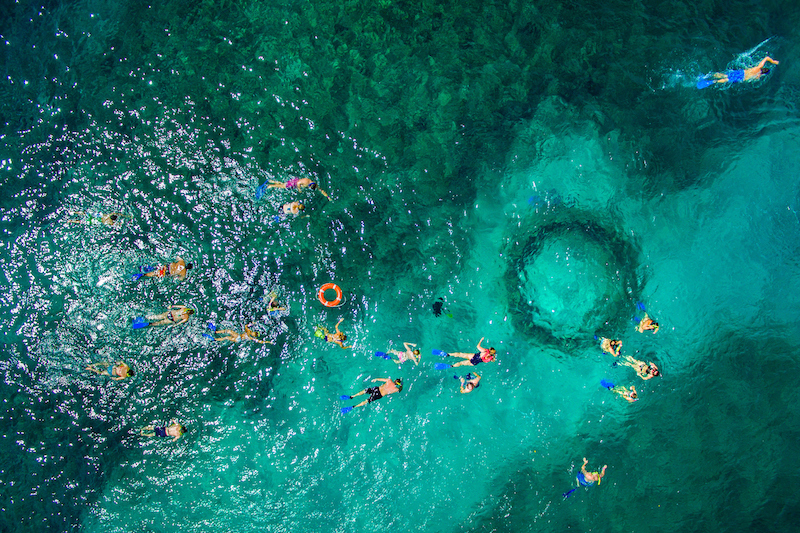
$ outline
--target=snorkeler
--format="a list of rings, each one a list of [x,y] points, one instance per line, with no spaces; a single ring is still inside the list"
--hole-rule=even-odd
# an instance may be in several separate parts
[[[101,362],[89,364],[85,369],[100,375],[109,376],[114,380],[121,380],[134,375],[134,372],[131,367],[122,361],[114,363]]]
[[[241,334],[233,330],[227,329],[218,330],[214,328],[213,330],[217,335],[224,334],[223,336],[218,338],[210,337],[219,342],[225,341],[236,342],[250,340],[263,344],[273,344],[272,342],[259,339],[259,333],[251,330],[249,326],[251,326],[255,323],[251,323],[244,326],[244,330]]]
[[[85,216],[85,218],[77,220],[68,220],[69,223],[79,223],[93,225],[99,225],[101,224],[111,226],[115,225],[119,220],[120,224],[124,215],[120,213],[111,213],[107,214],[93,213],[86,213],[82,211],[77,211],[70,214]]]
[[[193,268],[193,263],[186,264],[182,258],[178,257],[176,261],[169,264],[160,266],[156,268],[148,267],[141,267],[146,270],[143,275],[147,277],[153,277],[162,278],[169,276],[184,280],[189,270]],[[138,279],[142,277],[142,274],[138,274],[134,274],[133,278]]]
[[[347,395],[340,396],[340,400],[348,400],[365,394],[369,394],[369,398],[354,406],[359,407],[380,399],[385,396],[394,393],[402,391],[403,387],[402,378],[398,378],[394,380],[391,378],[374,378],[372,382],[383,382],[383,384],[377,387],[369,387],[351,396]],[[353,407],[345,407],[341,409],[341,413],[347,413],[351,411]]]
[[[387,350],[387,353],[397,355],[397,359],[393,360],[399,365],[407,361],[413,361],[415,365],[418,365],[421,359],[420,350],[412,347],[418,346],[414,343],[404,342],[405,351],[403,352],[398,350],[392,349]],[[382,352],[376,352],[376,355],[380,353]],[[388,360],[390,359],[387,355]]]
[[[638,332],[652,331],[654,335],[659,330],[659,324],[650,318],[646,312],[636,328]]]
[[[468,375],[460,377],[455,375],[454,377],[460,379],[460,392],[463,394],[469,393],[479,386],[479,383],[482,377],[476,372],[466,374]]]
[[[483,363],[492,362],[496,360],[496,352],[495,348],[483,348],[481,344],[485,337],[482,337],[477,346],[478,352],[476,353],[449,353],[438,350],[433,350],[434,355],[438,355],[442,357],[456,357],[464,359],[464,360],[452,365],[449,365],[441,363],[435,365],[437,369],[442,369],[450,367],[467,366],[474,366]]]
[[[351,348],[353,346],[346,346],[342,343],[347,339],[347,336],[339,330],[339,326],[343,321],[345,319],[341,318],[335,327],[335,333],[331,333],[324,327],[318,325],[315,329],[315,336],[322,338],[327,342],[338,344],[343,349]]]
[[[780,63],[767,56],[759,62],[757,66],[741,70],[731,70],[724,72],[718,72],[713,74],[709,80],[707,76],[698,82],[697,87],[702,89],[714,83],[734,83],[754,81],[769,73],[771,69],[765,66],[767,62],[777,66]]]
[[[308,178],[293,178],[285,182],[274,180],[269,180],[268,188],[294,189],[301,190],[307,187],[313,191],[317,190],[323,194],[328,200],[331,200],[328,194],[320,188],[319,189],[316,182]]]
[[[144,426],[140,431],[140,435],[148,437],[173,437],[172,442],[177,441],[187,431],[186,427],[174,420],[172,420],[169,426],[163,427],[157,427],[153,425]]]
[[[603,337],[599,339],[601,342],[601,349],[604,353],[608,353],[616,357],[619,356],[622,345],[622,340],[614,340]]]
[[[660,375],[660,371],[655,364],[651,362],[645,363],[644,361],[640,361],[630,356],[624,356],[624,360],[617,363],[623,366],[628,366],[634,369],[639,377],[644,380],[648,380],[652,378]]]
[[[184,324],[194,312],[194,310],[182,305],[172,305],[167,312],[156,315],[148,315],[146,320],[140,316],[133,320],[133,329],[139,329],[150,326],[174,326]]]
[[[271,292],[269,295],[270,299],[268,303],[268,315],[272,317],[280,316],[281,312],[288,310],[284,307],[281,307],[277,302],[277,293]]]
[[[596,482],[599,486],[601,480],[604,476],[608,465],[603,466],[600,472],[591,472],[587,471],[586,466],[588,463],[588,459],[584,457],[582,466],[576,477],[577,484],[580,486],[591,486]]]
[[[638,394],[633,385],[632,384],[629,391],[625,386],[616,386],[610,389],[614,393],[619,395],[624,399],[631,403],[632,403],[638,400]]]

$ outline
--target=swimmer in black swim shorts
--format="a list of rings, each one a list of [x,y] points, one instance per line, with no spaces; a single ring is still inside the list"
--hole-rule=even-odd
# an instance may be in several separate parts
[[[403,387],[402,378],[398,378],[394,380],[390,378],[374,378],[372,382],[383,382],[383,384],[377,387],[369,387],[351,396],[343,395],[339,398],[345,400],[354,398],[362,395],[369,394],[368,398],[355,406],[359,407],[380,399],[386,395],[402,391]],[[341,410],[343,414],[351,411],[353,407],[345,407]]]

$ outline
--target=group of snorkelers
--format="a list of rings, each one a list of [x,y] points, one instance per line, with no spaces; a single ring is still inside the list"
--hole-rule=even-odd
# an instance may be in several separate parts
[[[162,326],[178,326],[186,323],[196,311],[184,305],[171,305],[162,313],[135,318],[132,325],[133,329]],[[131,277],[134,282],[145,278],[171,278],[183,281],[193,267],[192,263],[186,263],[180,256],[175,261],[159,266],[142,266]],[[250,340],[264,344],[273,344],[268,341],[260,339],[260,333],[251,329],[254,323],[246,324],[242,332],[226,329],[218,329],[209,321],[208,328],[213,333],[202,335],[218,342],[237,342]],[[89,364],[84,370],[103,376],[108,376],[116,382],[134,376],[135,372],[126,362],[120,360],[115,362],[98,362]],[[90,225],[120,226],[125,216],[121,213],[104,213],[73,211],[71,215],[80,217],[67,221],[71,223],[78,223]],[[149,425],[140,429],[140,435],[150,437],[166,437],[176,441],[187,431],[186,427],[176,420],[172,420],[169,425],[161,426]],[[260,190],[279,188],[289,190],[302,190],[306,188],[313,191],[319,191],[330,200],[329,194],[317,187],[317,183],[308,178],[293,178],[285,182],[270,180],[259,188]],[[295,201],[282,204],[278,211],[281,216],[296,216],[305,209],[304,204]],[[277,294],[272,291],[267,307],[268,315],[275,317],[287,310],[277,302]],[[324,335],[329,335],[326,329]],[[337,333],[344,337],[337,329]]]
[[[615,362],[613,366],[627,366],[633,368],[638,376],[645,381],[661,375],[657,366],[652,362],[647,362],[638,360],[628,355],[624,355],[621,360]],[[624,386],[614,385],[604,380],[600,383],[622,398],[632,403],[638,400],[638,393],[632,384],[629,388]],[[620,353],[622,348],[622,341],[617,339],[611,339],[602,337],[599,338],[601,350],[615,357],[620,357]],[[639,320],[635,330],[641,333],[650,331],[654,334],[658,332],[659,328],[659,324],[650,318],[645,311],[643,318]],[[639,304],[642,310],[644,305]]]
[[[368,387],[352,395],[340,395],[341,400],[350,400],[366,394],[367,398],[354,406],[343,407],[340,412],[348,413],[355,407],[360,407],[377,400],[387,395],[402,391],[403,387],[402,377],[394,379],[390,378],[374,378],[372,382],[382,382],[379,386]],[[454,357],[462,360],[454,364],[438,363],[434,366],[437,370],[466,366],[475,366],[479,364],[492,362],[496,360],[496,351],[494,347],[486,348],[482,346],[483,336],[478,344],[476,353],[455,352],[451,353],[433,349],[432,353],[441,357]],[[375,351],[375,356],[391,361],[399,365],[407,361],[412,361],[417,366],[421,360],[421,354],[416,344],[409,342],[404,342],[404,351],[389,348],[386,352]],[[462,376],[453,376],[460,381],[460,393],[464,394],[469,393],[479,386],[481,376],[474,371]],[[336,335],[341,335],[341,338],[328,338],[332,335],[323,328],[326,341],[335,343],[344,349],[343,342],[346,338],[339,330],[340,319],[336,327]],[[390,354],[397,356],[397,359],[393,359]]]

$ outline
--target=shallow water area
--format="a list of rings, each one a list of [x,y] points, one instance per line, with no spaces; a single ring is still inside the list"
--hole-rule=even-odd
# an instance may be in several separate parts
[[[797,452],[798,299],[792,290],[800,278],[795,253],[800,231],[796,40],[800,11],[794,3],[710,5],[685,2],[441,3],[293,1],[275,4],[233,0],[153,5],[140,2],[16,3],[1,10],[5,69],[0,102],[0,230],[0,322],[5,333],[0,361],[0,477],[3,531],[286,531],[343,532],[398,528],[416,531],[791,531],[796,522],[793,459]],[[696,90],[696,77],[769,55],[782,63],[758,83]],[[663,376],[646,381],[600,349],[596,335],[623,340],[622,354],[657,364]],[[176,303],[195,310],[183,326],[132,329],[134,317],[162,314]],[[366,396],[341,401],[386,377],[403,377],[403,391],[342,414]],[[131,276],[180,257],[193,265],[184,281]],[[436,352],[476,353],[478,342],[497,349],[497,361],[467,368]],[[179,441],[141,437],[140,428],[176,420],[190,430]],[[128,362],[136,375],[117,381],[85,371],[88,363]],[[422,362],[399,365],[375,355],[408,342],[420,347]],[[592,471],[609,466],[602,484],[571,493],[584,456]],[[270,343],[214,341],[214,329],[240,331],[247,325]],[[343,305],[323,307],[317,291],[330,281],[342,288]],[[333,331],[340,318],[348,350],[315,336],[318,326]],[[319,190],[259,188],[297,178],[315,180]],[[637,387],[639,401],[628,404],[599,383]],[[476,391],[460,395],[458,380],[471,371],[482,376]],[[634,331],[645,311],[661,325],[656,335]],[[120,224],[79,223],[109,213],[122,213]],[[281,216],[283,204],[296,200],[305,205],[298,217]],[[286,311],[269,313],[272,295]]]

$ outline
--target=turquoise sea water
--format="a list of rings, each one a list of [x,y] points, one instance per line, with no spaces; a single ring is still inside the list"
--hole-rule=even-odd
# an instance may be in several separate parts
[[[3,333],[0,393],[0,531],[352,532],[393,529],[438,532],[794,531],[798,520],[798,415],[800,239],[800,124],[797,107],[800,10],[795,2],[334,2],[229,0],[155,3],[87,0],[71,2],[7,2],[0,10],[4,75],[0,83],[0,323]],[[479,366],[481,388],[462,396],[452,371],[435,370],[431,349],[471,352],[482,337],[498,351],[498,363]],[[752,65],[767,53],[782,62],[766,79],[745,86],[695,90],[699,74]],[[644,382],[600,352],[594,334],[623,339],[623,353],[657,363],[664,377]],[[386,376],[405,378],[402,392],[342,416],[339,398]],[[132,331],[132,317],[160,312],[174,302],[198,310],[186,326]],[[210,343],[203,335],[208,321],[237,331],[250,321],[275,345]],[[163,264],[178,256],[195,265],[184,282],[129,279],[140,265]],[[313,177],[334,201],[308,191],[270,191],[256,202],[255,190],[263,181]],[[190,429],[177,443],[139,438],[138,428],[176,418]],[[84,372],[87,363],[119,359],[129,362],[137,375],[118,383]],[[563,498],[586,456],[592,469],[609,466],[601,485]],[[372,353],[418,342],[423,363],[399,368]],[[72,210],[126,214],[120,228],[70,224]],[[316,299],[317,288],[331,280],[343,287],[345,306],[327,310]],[[340,319],[352,351],[315,339],[314,326],[332,327]],[[638,301],[662,324],[657,336],[633,331]],[[600,386],[601,379],[638,387],[641,401],[629,405]],[[299,198],[307,205],[303,218],[273,221],[279,205]],[[265,299],[274,290],[290,310],[285,318],[267,318]]]

